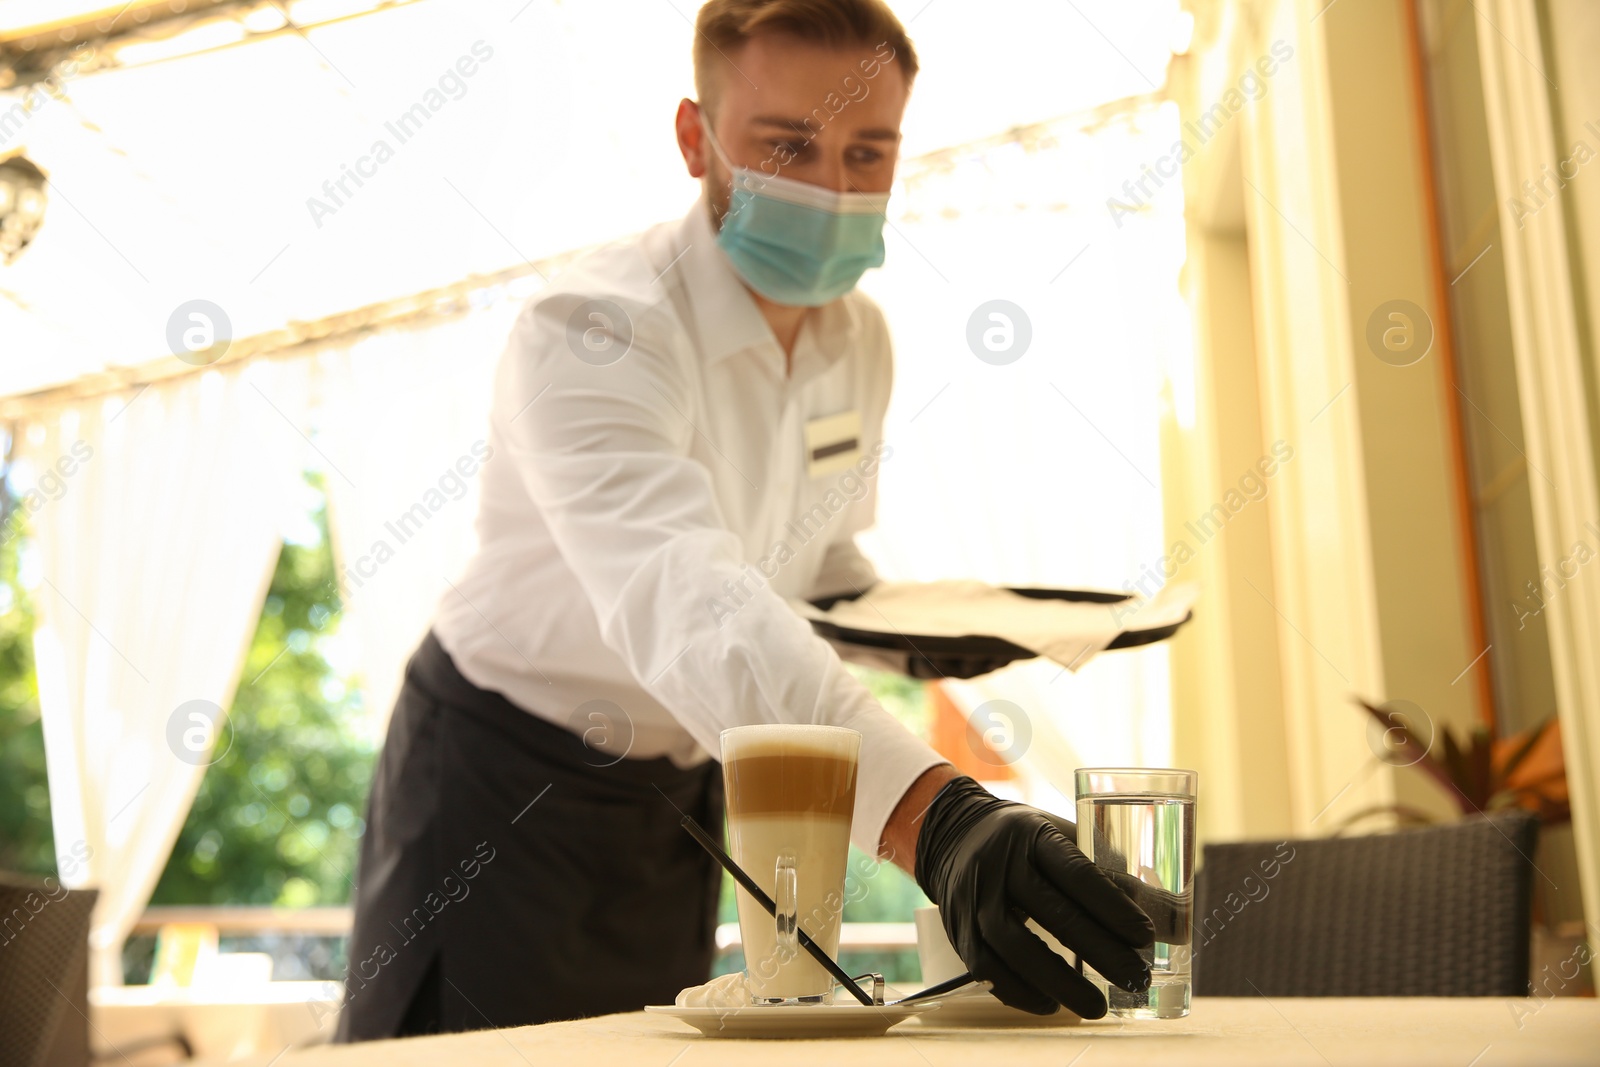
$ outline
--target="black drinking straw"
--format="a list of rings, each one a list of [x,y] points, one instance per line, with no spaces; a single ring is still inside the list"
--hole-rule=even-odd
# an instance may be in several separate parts
[[[954,977],[930,986],[916,993],[893,1002],[889,1006],[901,1005],[942,996],[978,982],[968,971]],[[980,983],[984,989],[992,989],[992,983]]]
[[[767,912],[776,918],[776,904],[690,815],[684,814],[680,824]],[[796,929],[799,943],[838,983],[842,985],[863,1005],[869,1007],[875,1006],[872,998],[819,946],[810,938],[797,922]]]

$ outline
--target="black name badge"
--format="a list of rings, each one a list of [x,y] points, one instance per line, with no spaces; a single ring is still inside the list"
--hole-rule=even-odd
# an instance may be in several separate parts
[[[857,462],[861,454],[861,416],[857,409],[809,420],[804,426],[804,440],[806,452],[808,478],[818,478],[845,470]]]

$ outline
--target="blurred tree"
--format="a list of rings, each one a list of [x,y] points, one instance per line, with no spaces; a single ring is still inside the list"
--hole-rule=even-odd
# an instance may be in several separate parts
[[[21,583],[22,516],[8,482],[0,482],[0,494],[5,494],[0,509],[0,868],[41,876],[56,874],[42,727],[33,663],[34,610],[28,594]]]
[[[362,731],[360,698],[326,659],[340,617],[321,475],[306,474],[314,493],[309,525],[284,542],[220,743],[229,748],[209,769],[153,895],[152,904],[267,904],[290,907],[346,903],[351,896],[363,812],[374,762],[374,747]]]

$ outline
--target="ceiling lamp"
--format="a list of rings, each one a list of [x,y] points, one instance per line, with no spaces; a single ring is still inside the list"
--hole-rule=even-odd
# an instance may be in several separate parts
[[[46,203],[45,187],[47,180],[45,173],[18,151],[0,156],[0,256],[8,266],[34,238],[41,226]]]

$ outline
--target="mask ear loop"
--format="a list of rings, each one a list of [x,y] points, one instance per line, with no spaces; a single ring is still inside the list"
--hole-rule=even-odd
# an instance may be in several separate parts
[[[723,164],[732,176],[734,168],[712,130],[709,116],[705,108],[697,102],[696,105],[702,130],[715,155]]]
[[[715,155],[728,171],[730,176],[730,199],[733,189],[737,187],[741,174],[745,176],[746,186],[758,191],[766,182],[766,177],[752,168],[734,165],[729,158],[712,130],[708,114],[705,108],[696,102],[702,130]]]
[[[696,104],[700,119],[700,124],[705,137],[713,151],[730,175],[728,208],[722,220],[723,225],[739,210],[734,205],[734,193],[738,186],[740,171],[750,175],[756,174],[748,168],[736,168],[729,159],[712,130],[709,116],[705,108],[697,102]],[[751,184],[747,178],[747,184]]]

